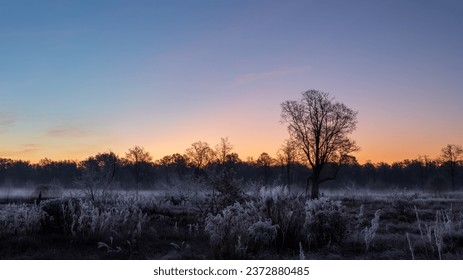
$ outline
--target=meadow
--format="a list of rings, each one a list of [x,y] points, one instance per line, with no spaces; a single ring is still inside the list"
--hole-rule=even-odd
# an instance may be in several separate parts
[[[192,182],[163,190],[139,192],[96,190],[92,197],[80,190],[63,192],[60,197],[44,198],[39,201],[30,194],[3,199],[0,208],[0,259],[7,259],[460,259],[463,255],[463,193],[455,192],[426,193],[397,189],[381,193],[353,187],[326,193],[318,200],[307,200],[303,191],[279,186],[266,187],[248,186],[238,193],[216,192]]]

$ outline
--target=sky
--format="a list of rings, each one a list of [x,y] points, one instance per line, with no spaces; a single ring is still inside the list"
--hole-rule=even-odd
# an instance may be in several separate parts
[[[358,127],[351,136],[361,148],[355,155],[360,162],[392,162],[416,158],[420,155],[436,157],[446,144],[463,144],[463,1],[382,1],[378,0],[350,1],[195,0],[131,1],[69,1],[65,0],[47,1],[0,0],[0,157],[36,162],[43,158],[80,160],[101,152],[113,151],[121,156],[134,145],[143,146],[155,159],[174,153],[182,153],[195,141],[207,141],[212,147],[227,136],[241,158],[257,157],[264,151],[274,156],[289,133],[280,118],[282,101],[300,99],[303,91],[313,89],[329,92],[335,99],[358,112]]]

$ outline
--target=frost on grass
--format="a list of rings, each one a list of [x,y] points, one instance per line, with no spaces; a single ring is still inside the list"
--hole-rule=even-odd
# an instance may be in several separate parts
[[[380,219],[381,211],[379,208],[375,213],[375,215],[373,219],[371,221],[371,225],[369,228],[367,225],[363,231],[363,235],[366,248],[366,250],[367,252],[370,247],[372,242],[376,235],[376,233],[379,227],[379,223]]]
[[[254,202],[259,211],[264,218],[270,220],[274,225],[278,225],[277,237],[275,243],[276,250],[283,250],[289,248],[294,249],[298,249],[298,242],[306,237],[304,226],[305,221],[304,200],[302,197],[290,193],[286,187],[275,187],[273,188],[261,188],[257,197]]]
[[[444,254],[448,251],[454,249],[455,245],[454,240],[459,240],[461,236],[461,230],[462,212],[458,213],[454,213],[452,206],[448,209],[444,209],[436,210],[434,220],[430,221],[423,221],[421,220],[418,208],[414,206],[418,229],[420,234],[415,240],[415,242],[409,241],[410,251],[417,250],[423,252],[426,259],[444,259]],[[418,248],[414,248],[414,243],[418,244]],[[408,240],[413,239],[409,236],[407,236]]]
[[[253,203],[246,203],[244,204],[237,203],[227,207],[220,213],[216,215],[211,214],[206,218],[205,233],[209,236],[212,253],[218,258],[244,258],[251,254],[255,254],[268,247],[277,237],[277,233],[278,225],[272,224],[271,220],[263,218]]]
[[[348,221],[344,206],[341,201],[337,201],[329,200],[325,198],[314,200],[308,200],[305,205],[306,215],[305,227],[307,231],[307,235],[309,243],[317,247],[321,247],[332,244],[341,244],[347,236],[348,228]]]
[[[304,204],[304,200],[300,197],[292,195],[285,188],[279,187],[271,189],[267,188],[261,189],[257,198],[247,203],[237,203],[224,209],[221,213],[214,215],[210,214],[206,219],[205,233],[209,236],[212,251],[215,257],[222,258],[240,258],[254,256],[271,249],[278,251],[287,250],[300,250],[303,244],[310,244],[316,247],[322,247],[331,244],[340,244],[344,239],[347,233],[347,220],[344,207],[340,201],[332,201],[327,199],[309,200]]]
[[[3,235],[30,234],[36,233],[42,229],[43,222],[47,218],[47,214],[37,205],[28,205],[24,204],[18,205],[13,204],[9,204],[0,209],[0,234]]]
[[[83,241],[87,240],[100,241],[112,240],[115,242],[127,242],[135,243],[141,236],[144,229],[149,221],[149,215],[145,213],[140,205],[144,205],[152,202],[141,202],[138,198],[135,202],[131,196],[118,197],[112,197],[112,202],[107,204],[95,204],[92,200],[80,198],[64,198],[45,201],[41,204],[41,208],[49,216],[44,225],[48,231],[58,232],[75,241]]]

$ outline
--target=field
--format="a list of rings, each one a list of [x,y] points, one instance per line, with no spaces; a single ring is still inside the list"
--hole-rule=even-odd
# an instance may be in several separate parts
[[[356,189],[351,189],[336,193],[326,193],[320,200],[306,200],[302,192],[290,191],[283,187],[272,187],[249,190],[234,198],[209,192],[194,191],[187,187],[168,191],[146,192],[102,192],[91,198],[78,192],[69,192],[58,198],[43,199],[39,202],[30,198],[2,200],[0,207],[0,259],[7,259],[460,259],[463,255],[463,193],[442,193],[436,194],[397,190],[386,193],[373,193]]]

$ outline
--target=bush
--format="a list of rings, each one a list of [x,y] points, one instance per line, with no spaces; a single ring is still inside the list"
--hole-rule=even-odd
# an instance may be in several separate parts
[[[272,225],[270,221],[262,221],[257,208],[252,203],[240,204],[239,202],[227,207],[220,213],[216,215],[209,214],[206,219],[205,233],[209,236],[211,249],[215,258],[223,258],[227,259],[240,258],[245,258],[251,250],[254,254],[266,246],[276,238],[276,226]]]
[[[262,216],[266,219],[270,220],[274,225],[278,225],[277,237],[275,243],[277,250],[284,250],[288,248],[295,249],[299,249],[299,242],[305,238],[304,226],[305,220],[304,201],[301,197],[291,194],[286,187],[275,187],[273,188],[261,188],[259,192],[258,198],[255,204]]]
[[[307,234],[309,244],[318,247],[334,244],[341,244],[347,236],[348,228],[348,220],[345,212],[345,208],[340,201],[333,201],[325,198],[314,200],[308,200],[305,205],[306,213],[306,220],[305,225],[308,235]]]
[[[210,213],[216,214],[222,210],[226,207],[232,205],[236,202],[244,203],[245,195],[241,189],[240,185],[242,184],[241,180],[235,178],[236,175],[233,169],[223,168],[225,169],[218,170],[214,173],[209,173],[209,183],[213,189],[213,196],[210,202]]]
[[[347,235],[348,221],[344,207],[340,201],[332,201],[325,199],[304,201],[301,197],[293,195],[284,187],[262,188],[254,201],[241,204],[237,203],[227,207],[217,215],[209,214],[206,220],[205,232],[209,237],[213,255],[217,258],[245,258],[250,255],[257,256],[266,250],[273,249],[280,252],[290,249],[294,251],[300,250],[300,243],[315,245],[313,247],[321,247],[331,244],[341,244]]]

